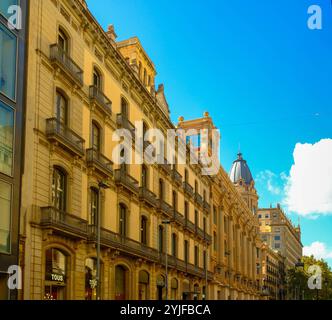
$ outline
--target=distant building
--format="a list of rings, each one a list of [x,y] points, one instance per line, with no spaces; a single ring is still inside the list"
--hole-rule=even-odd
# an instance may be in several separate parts
[[[276,208],[259,209],[257,215],[259,220],[261,237],[263,242],[265,243],[274,250],[279,251],[285,258],[285,265],[286,269],[293,268],[300,258],[301,260],[303,246],[301,242],[301,231],[300,226],[295,227],[278,204]]]

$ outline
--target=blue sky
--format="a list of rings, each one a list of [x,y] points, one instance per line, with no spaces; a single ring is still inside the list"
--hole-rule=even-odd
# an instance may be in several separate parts
[[[88,6],[105,30],[108,24],[114,24],[119,41],[137,35],[158,70],[157,84],[164,83],[174,123],[180,115],[188,119],[201,117],[204,111],[209,111],[221,133],[221,163],[228,172],[238,151],[239,144],[254,176],[260,197],[260,206],[265,207],[278,202],[283,203],[286,196],[284,187],[290,176],[290,170],[294,162],[293,154],[296,144],[317,144],[323,139],[332,138],[332,93],[331,86],[332,64],[332,6],[330,0],[281,0],[277,1],[213,0],[206,1],[190,0],[173,1],[129,0],[87,0]],[[314,242],[321,242],[326,250],[323,255],[332,257],[332,212],[319,213],[320,209],[313,205],[307,214],[301,214],[303,245],[309,246]],[[322,7],[323,21],[322,30],[309,30],[307,23],[309,16],[307,10],[310,5],[318,5]],[[307,170],[313,172],[325,164],[319,162],[321,148],[317,145],[317,153],[313,153],[312,167]],[[332,200],[331,185],[327,179],[325,184],[328,203]],[[299,216],[284,206],[296,223]],[[307,171],[298,169],[298,176],[305,175]],[[331,152],[324,152],[327,157],[332,161]],[[309,178],[296,184],[310,183]],[[332,170],[327,170],[330,175],[332,180]]]

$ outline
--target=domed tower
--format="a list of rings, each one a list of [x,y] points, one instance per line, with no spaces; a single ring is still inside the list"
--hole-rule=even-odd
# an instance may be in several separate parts
[[[258,207],[258,197],[257,192],[255,188],[255,183],[252,176],[249,166],[247,164],[246,160],[243,159],[242,153],[239,153],[237,159],[233,163],[230,173],[230,179],[235,186],[250,209],[255,215]]]

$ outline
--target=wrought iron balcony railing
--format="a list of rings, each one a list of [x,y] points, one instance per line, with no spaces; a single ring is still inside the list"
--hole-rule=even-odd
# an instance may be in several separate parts
[[[119,234],[103,228],[101,228],[101,244],[105,246],[111,247],[121,251],[135,255],[141,257],[147,258],[153,261],[157,261],[159,256],[159,252],[155,249],[145,245],[142,243],[121,235]],[[96,226],[88,226],[89,241],[96,241],[97,237],[97,230]]]
[[[112,102],[98,87],[94,86],[90,86],[89,91],[91,100],[96,102],[102,109],[106,114],[111,115],[112,113]]]
[[[83,85],[83,71],[72,59],[67,52],[63,51],[58,44],[54,44],[50,46],[50,48],[51,56],[50,54],[51,62],[56,64],[67,74],[80,86],[82,87]]]
[[[203,208],[205,212],[210,213],[210,208],[211,208],[210,204],[206,201],[204,201]]]
[[[117,114],[116,118],[116,122],[119,128],[127,129],[130,133],[130,134],[133,139],[135,138],[135,134],[136,130],[134,125],[129,121],[129,119],[121,114]]]
[[[65,147],[70,151],[72,151],[78,155],[83,156],[84,152],[84,139],[82,138],[72,130],[62,123],[56,118],[51,118],[46,120],[46,135],[49,140],[54,140],[59,143],[64,147]]]
[[[196,232],[196,227],[194,223],[193,223],[188,219],[186,219],[185,222],[185,228],[189,231],[195,234]]]
[[[194,197],[194,199],[196,203],[197,204],[202,207],[203,205],[203,199],[201,195],[199,193],[195,192]]]
[[[183,182],[183,185],[184,191],[188,196],[192,197],[194,195],[194,191],[192,186],[187,182]]]
[[[171,205],[170,205],[166,202],[164,200],[158,199],[157,202],[157,209],[162,212],[170,218],[174,217],[173,216],[173,209]]]
[[[109,176],[113,176],[113,164],[111,160],[110,160],[98,151],[92,148],[86,150],[87,163],[88,167],[92,167],[97,169],[103,173]]]
[[[157,205],[157,200],[156,196],[153,192],[149,190],[145,187],[140,187],[139,194],[139,196],[140,200],[145,202],[153,207],[156,207]]]
[[[184,226],[185,224],[185,220],[184,216],[180,214],[177,210],[174,210],[173,217],[174,221],[178,223],[179,225]]]
[[[115,169],[115,174],[114,179],[115,177],[115,183],[118,185],[120,185],[125,188],[129,191],[135,194],[138,194],[139,192],[139,184],[137,180],[136,180],[126,172],[122,169],[117,169],[116,171]]]
[[[172,170],[172,179],[177,185],[181,186],[182,184],[182,177],[178,171],[174,168]]]
[[[45,207],[41,209],[41,214],[40,225],[43,227],[51,228],[56,230],[62,233],[68,234],[74,237],[85,238],[87,235],[87,223],[86,221],[75,216],[59,210],[53,207]]]

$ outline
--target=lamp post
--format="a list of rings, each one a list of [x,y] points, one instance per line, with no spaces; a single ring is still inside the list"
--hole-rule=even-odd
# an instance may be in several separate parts
[[[97,290],[96,294],[97,296],[97,300],[101,300],[101,282],[100,278],[101,278],[100,257],[101,237],[101,189],[105,190],[110,188],[109,184],[105,183],[107,182],[100,181],[98,185],[99,190],[98,199],[98,209],[97,230],[97,272],[96,276],[97,284]]]
[[[165,229],[165,279],[166,297],[166,302],[168,299],[168,236],[167,238],[168,232],[168,225],[172,222],[169,220],[165,220],[161,222],[166,226]]]

